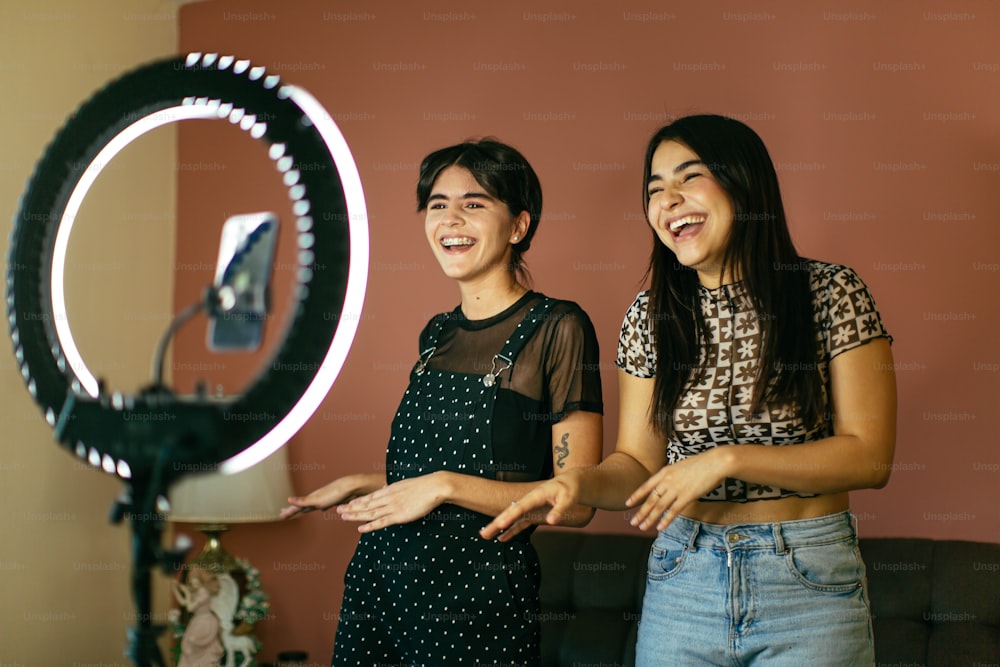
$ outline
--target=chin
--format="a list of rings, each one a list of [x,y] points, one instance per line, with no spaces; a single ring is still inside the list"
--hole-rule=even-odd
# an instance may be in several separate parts
[[[469,272],[465,269],[453,266],[442,265],[442,270],[446,278],[456,280],[466,278]]]

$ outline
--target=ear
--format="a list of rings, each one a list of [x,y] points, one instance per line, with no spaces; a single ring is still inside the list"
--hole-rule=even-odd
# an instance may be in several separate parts
[[[523,211],[515,218],[510,237],[510,243],[515,244],[520,243],[524,238],[531,224],[531,218],[528,211]]]

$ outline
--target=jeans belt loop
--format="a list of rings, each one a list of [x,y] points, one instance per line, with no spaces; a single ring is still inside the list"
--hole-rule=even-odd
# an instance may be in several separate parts
[[[788,550],[783,538],[782,529],[782,524],[778,522],[773,524],[772,525],[772,533],[774,538],[776,553],[779,554],[786,554]]]
[[[693,528],[689,537],[686,547],[690,552],[697,552],[696,540],[700,530],[701,526],[701,522],[692,520]]]

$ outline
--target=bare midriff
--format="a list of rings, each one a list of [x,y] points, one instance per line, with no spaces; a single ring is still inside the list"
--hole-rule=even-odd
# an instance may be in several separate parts
[[[804,498],[792,496],[783,498],[744,502],[698,502],[688,506],[682,514],[687,518],[703,522],[723,525],[753,523],[771,523],[816,518],[844,511],[849,509],[848,492]]]

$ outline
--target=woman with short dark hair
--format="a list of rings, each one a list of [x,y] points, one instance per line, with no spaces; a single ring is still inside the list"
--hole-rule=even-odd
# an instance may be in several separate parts
[[[541,218],[541,186],[529,163],[518,151],[495,140],[464,143],[434,152],[422,162],[417,190],[418,209],[425,213],[425,235],[445,274],[458,284],[462,304],[433,318],[422,330],[410,382],[394,420],[384,473],[342,477],[302,498],[291,498],[283,516],[335,506],[343,519],[360,522],[363,534],[345,577],[345,590],[334,650],[333,665],[537,665],[539,661],[538,559],[525,533],[515,542],[481,541],[477,532],[488,520],[543,480],[599,461],[602,449],[602,401],[597,340],[589,318],[575,303],[553,299],[528,289],[523,258]],[[564,515],[563,525],[585,525],[594,509],[581,507]]]

